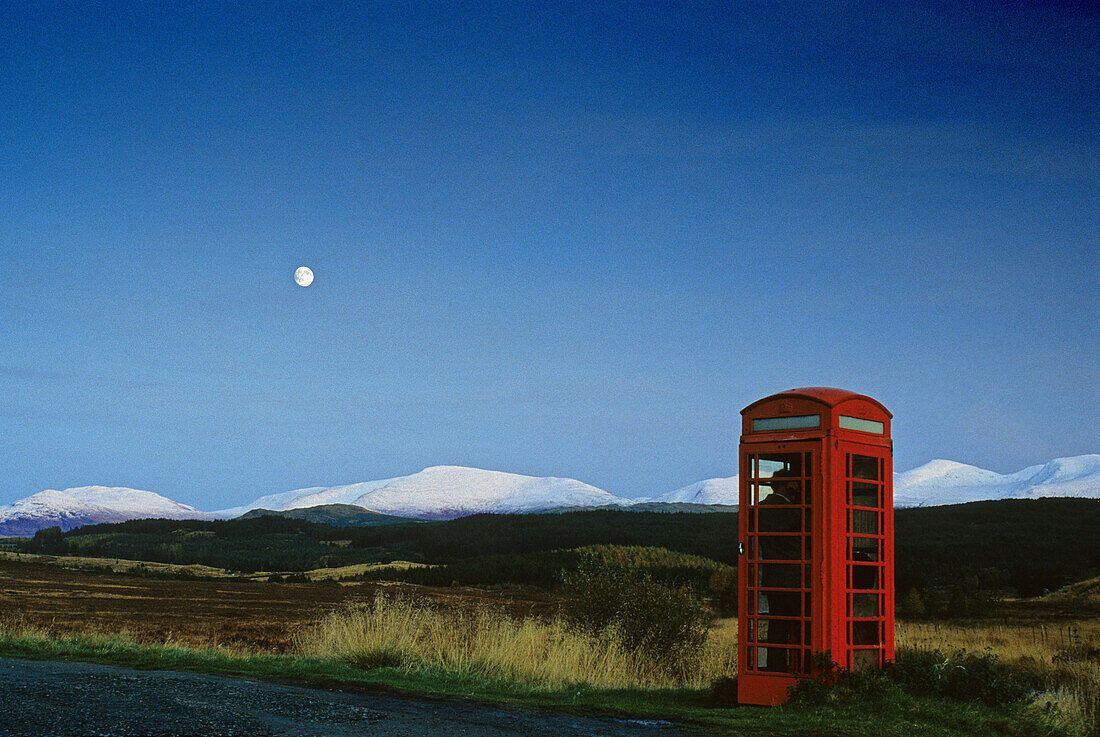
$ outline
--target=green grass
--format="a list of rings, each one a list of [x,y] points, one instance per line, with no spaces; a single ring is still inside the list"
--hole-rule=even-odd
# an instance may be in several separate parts
[[[119,636],[93,635],[53,638],[38,633],[0,632],[0,656],[47,660],[75,660],[157,670],[189,671],[228,676],[239,676],[311,686],[467,697],[482,700],[559,708],[581,713],[605,713],[684,722],[707,730],[740,731],[757,735],[813,735],[817,737],[854,737],[874,734],[886,737],[1034,737],[1063,735],[1026,707],[998,708],[944,699],[921,698],[897,692],[871,700],[786,706],[774,708],[738,706],[724,709],[714,706],[709,691],[703,689],[623,690],[597,690],[582,686],[542,692],[519,683],[487,679],[479,675],[475,664],[465,672],[426,669],[411,671],[390,667],[362,669],[343,659],[286,655],[242,655],[222,650],[190,648],[171,644],[152,646],[137,645]]]

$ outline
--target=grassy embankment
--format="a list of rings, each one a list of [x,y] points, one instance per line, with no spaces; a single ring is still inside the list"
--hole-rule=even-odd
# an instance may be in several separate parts
[[[116,558],[107,558],[67,555],[44,555],[5,551],[0,551],[0,561],[7,561],[51,565],[71,570],[144,576],[152,578],[241,580],[268,581],[274,572],[264,571],[244,574],[201,564],[175,564]],[[428,568],[424,564],[401,561],[394,561],[389,563],[357,564],[308,570],[301,572],[305,579],[312,581],[340,580],[371,575],[380,576],[390,572],[402,572],[416,568]]]
[[[404,599],[385,599],[337,611],[299,633],[295,654],[277,655],[248,649],[196,648],[173,642],[144,647],[119,636],[92,634],[55,638],[47,632],[9,623],[0,629],[0,654],[19,657],[78,659],[148,668],[198,671],[345,687],[386,688],[587,710],[613,710],[647,717],[681,719],[714,728],[777,734],[851,735],[1097,735],[1097,695],[1100,691],[1100,627],[1094,620],[1051,627],[921,624],[901,624],[898,635],[900,651],[930,649],[993,652],[1043,689],[1030,705],[999,707],[941,698],[920,697],[897,690],[863,700],[792,705],[776,709],[745,707],[722,708],[714,702],[709,684],[734,673],[735,621],[721,619],[713,629],[697,664],[688,672],[672,673],[619,647],[613,637],[586,638],[556,620],[514,619],[488,608],[462,612],[421,608]]]

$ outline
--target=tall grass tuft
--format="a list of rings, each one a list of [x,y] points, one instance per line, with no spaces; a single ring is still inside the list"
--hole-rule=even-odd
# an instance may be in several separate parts
[[[937,651],[961,651],[990,654],[1038,689],[1033,701],[1033,708],[1042,711],[1050,722],[1069,733],[1086,737],[1100,737],[1100,620],[1091,619],[1051,622],[1020,623],[1014,622],[970,622],[963,624],[940,622],[898,622],[897,643],[899,655]]]
[[[298,644],[301,654],[339,657],[362,668],[391,667],[413,671],[440,669],[496,681],[511,682],[530,689],[551,691],[582,686],[593,688],[655,688],[704,685],[720,675],[733,674],[734,648],[722,653],[722,646],[705,649],[699,665],[689,677],[678,676],[641,654],[626,647],[612,629],[593,635],[575,631],[562,620],[514,619],[496,609],[485,607],[468,610],[432,608],[415,604],[407,598],[379,595],[371,603],[351,606],[334,612],[299,635]]]

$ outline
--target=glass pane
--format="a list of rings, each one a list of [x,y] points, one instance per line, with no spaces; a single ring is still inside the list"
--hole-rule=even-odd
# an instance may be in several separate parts
[[[759,567],[759,586],[766,588],[801,588],[803,565],[799,563],[791,564],[761,563]]]
[[[820,415],[805,415],[801,416],[794,416],[754,419],[752,423],[754,432],[782,430],[791,429],[816,428],[820,426]]]
[[[854,537],[850,537],[849,559],[853,561],[866,562],[876,562],[880,561],[880,551],[879,540],[874,538]]]
[[[850,594],[851,604],[851,616],[856,617],[877,617],[881,616],[880,607],[881,595],[877,594]]]
[[[841,415],[839,419],[839,427],[854,430],[865,432],[880,434],[884,434],[884,423],[876,421]]]
[[[789,535],[762,535],[759,539],[759,554],[761,560],[801,560],[801,554],[802,546],[801,542],[802,536],[797,534]]]
[[[802,453],[768,453],[759,456],[756,478],[764,479],[772,476],[781,471],[788,476],[799,477],[803,476],[802,469]]]
[[[803,528],[803,515],[800,505],[802,481],[789,481],[782,484],[776,483],[776,490],[760,499],[761,506],[755,518],[756,528],[758,532],[801,533]]]
[[[853,565],[851,569],[851,588],[867,590],[880,588],[879,584],[879,580],[881,568],[879,566],[867,565]]]
[[[881,626],[881,621],[860,621],[852,623],[852,645],[882,645],[880,636]]]
[[[872,507],[877,508],[881,506],[879,500],[879,485],[865,482],[853,482],[851,485],[851,506]]]
[[[796,479],[779,479],[783,477],[777,477],[773,480],[763,481],[756,486],[754,498],[756,504],[768,506],[785,505],[802,505],[802,492],[804,481]]]
[[[799,651],[794,649],[781,647],[758,647],[757,651],[760,664],[758,669],[762,671],[788,673],[798,672],[799,660]]]
[[[776,619],[759,619],[758,624],[759,642],[773,644],[799,644],[801,637],[801,622]]]
[[[800,617],[800,594],[796,592],[772,592],[760,593],[762,607],[767,606],[761,610],[761,614],[767,614],[782,617]]]
[[[851,511],[852,519],[852,526],[849,532],[860,534],[878,534],[879,530],[879,512],[856,510]]]
[[[879,477],[879,463],[877,458],[855,454],[851,454],[851,477],[861,479],[881,481]]]
[[[858,650],[851,653],[852,665],[852,670],[857,671],[873,669],[878,668],[880,664],[880,650]]]

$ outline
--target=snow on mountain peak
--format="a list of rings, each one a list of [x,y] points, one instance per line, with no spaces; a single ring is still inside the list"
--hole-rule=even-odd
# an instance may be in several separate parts
[[[956,485],[964,483],[980,483],[991,481],[1000,475],[993,472],[969,465],[952,461],[940,459],[935,459],[925,464],[895,477],[895,490],[915,484],[934,483],[944,485]]]
[[[706,479],[653,498],[646,501],[673,503],[689,503],[711,505],[729,505],[736,506],[739,502],[739,476],[735,475],[731,477]]]
[[[194,507],[176,502],[166,497],[152,492],[123,487],[86,486],[67,489],[63,492],[81,501],[113,509],[122,512],[147,514],[174,518],[180,514],[193,515],[199,513]]]
[[[66,530],[85,525],[106,522],[116,522],[140,518],[201,519],[210,516],[187,505],[181,504],[155,493],[122,487],[88,486],[61,490],[47,489],[0,508],[0,535],[28,535],[45,527],[58,526]]]
[[[912,470],[895,476],[894,489],[895,506],[929,506],[995,499],[1064,496],[1100,498],[1100,455],[1093,454],[1053,460],[1045,464],[1029,467],[1015,473],[1004,475],[991,471],[948,461],[936,460]]]
[[[600,506],[627,502],[605,491],[576,480],[551,477],[536,477],[504,472],[457,466],[432,466],[410,476],[400,477],[366,493],[353,503],[378,512],[403,516],[441,518],[445,519],[482,512],[523,512],[570,506]]]
[[[533,476],[458,466],[432,466],[407,476],[328,487],[312,487],[262,496],[249,504],[209,514],[151,492],[121,487],[89,486],[61,490],[47,489],[0,508],[0,535],[28,535],[55,524],[67,529],[89,524],[140,518],[202,519],[236,517],[256,507],[281,511],[327,504],[352,504],[377,512],[415,518],[444,519],[479,513],[521,513],[573,507],[616,506],[648,501],[725,505],[738,504],[738,477],[711,478],[650,499],[625,499],[575,479]],[[1057,459],[1007,475],[940,458],[894,477],[895,506],[928,506],[994,499],[1064,496],[1100,498],[1100,453]]]
[[[412,475],[330,487],[318,487],[264,496],[249,504],[215,513],[219,517],[234,517],[256,508],[284,510],[327,504],[352,504],[375,512],[415,518],[447,519],[477,513],[513,513],[539,511],[563,507],[621,505],[630,502],[575,479],[532,476],[460,466],[429,466]]]

